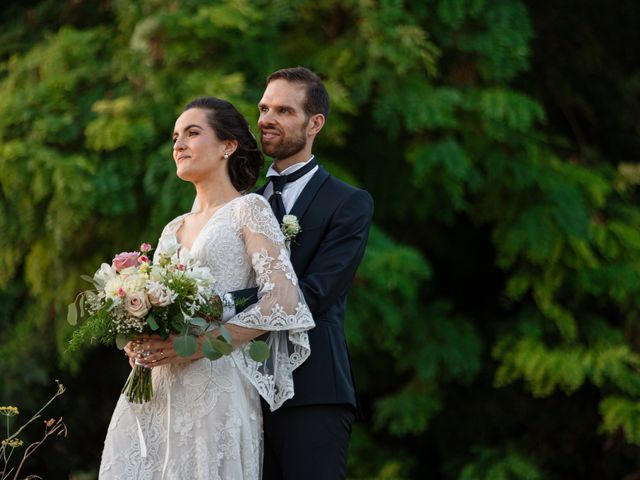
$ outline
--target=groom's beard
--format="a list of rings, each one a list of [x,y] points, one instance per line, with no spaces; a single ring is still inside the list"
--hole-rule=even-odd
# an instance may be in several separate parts
[[[276,160],[280,160],[292,157],[293,156],[305,148],[307,142],[306,133],[308,122],[306,122],[299,131],[298,134],[289,138],[280,129],[276,142],[265,142],[263,138],[263,134],[261,129],[260,137],[263,153]]]

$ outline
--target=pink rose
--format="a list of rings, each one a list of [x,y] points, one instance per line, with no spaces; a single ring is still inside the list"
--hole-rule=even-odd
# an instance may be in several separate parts
[[[139,255],[141,256],[137,259],[139,263],[149,263],[149,258],[145,255]]]
[[[138,265],[139,252],[123,252],[116,255],[112,262],[112,266],[116,269],[117,273],[126,268]]]
[[[146,294],[142,292],[134,292],[126,297],[125,301],[124,306],[128,313],[138,318],[144,317],[148,313],[151,306],[148,298]]]
[[[141,252],[146,253],[147,253],[152,250],[153,247],[148,243],[142,243],[140,247]]]

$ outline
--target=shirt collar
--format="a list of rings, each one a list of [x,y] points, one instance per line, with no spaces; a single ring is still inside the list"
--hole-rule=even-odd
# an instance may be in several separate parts
[[[288,167],[280,173],[277,172],[272,164],[269,168],[267,172],[267,177],[274,176],[278,176],[290,174],[304,167],[308,163],[313,160],[314,156],[313,154],[306,162],[300,162],[292,165]]]

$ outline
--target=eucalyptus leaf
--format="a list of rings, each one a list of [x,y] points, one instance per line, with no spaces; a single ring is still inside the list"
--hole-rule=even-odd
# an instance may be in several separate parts
[[[227,328],[223,325],[221,324],[219,328],[220,332],[220,334],[224,340],[225,341],[230,344],[232,343],[232,338]]]
[[[78,315],[77,309],[75,303],[72,303],[68,305],[68,311],[67,320],[69,324],[74,326],[77,325],[77,321]]]
[[[159,326],[153,315],[154,314],[149,314],[146,320],[147,322],[152,331],[157,331],[159,328]]]
[[[223,355],[229,355],[233,350],[233,346],[225,341],[220,337],[211,340],[214,349],[218,352]]]
[[[130,340],[130,338],[122,334],[117,334],[115,340],[116,345],[118,349],[123,350],[124,348]]]
[[[80,316],[81,318],[84,317],[85,313],[84,305],[86,298],[86,297],[83,293],[81,296],[80,294],[79,304]]]
[[[97,302],[96,301],[97,295],[95,292],[88,290],[90,291],[85,291],[83,297],[84,297],[86,301],[93,303]]]
[[[203,328],[203,329],[207,327],[208,323],[206,320],[200,317],[194,317],[189,319],[189,322],[191,325]]]
[[[208,359],[213,361],[218,359],[222,357],[223,355],[217,351],[215,349],[210,338],[208,336],[203,342],[202,347],[202,351],[204,356]]]
[[[192,355],[196,353],[198,349],[198,345],[197,341],[195,337],[191,335],[180,335],[175,339],[173,343],[173,347],[178,356],[187,357]]]
[[[263,362],[270,357],[270,350],[266,342],[258,340],[253,342],[252,343],[249,350],[249,354],[252,359],[257,362]]]
[[[93,278],[87,275],[82,274],[80,277],[81,279],[87,281],[87,282],[92,284],[92,285],[96,286],[95,282]]]
[[[183,321],[176,317],[174,317],[171,322],[171,325],[174,331],[179,332],[180,336],[185,334],[187,329],[187,325]]]

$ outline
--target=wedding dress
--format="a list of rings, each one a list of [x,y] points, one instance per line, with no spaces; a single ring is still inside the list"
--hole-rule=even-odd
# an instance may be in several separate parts
[[[155,367],[152,372],[154,394],[151,402],[131,405],[121,394],[108,429],[100,469],[100,479],[117,480],[186,479],[258,480],[261,475],[262,451],[262,421],[260,395],[274,410],[294,395],[292,371],[304,361],[310,353],[307,331],[315,325],[300,291],[278,223],[265,199],[257,194],[248,194],[230,201],[215,212],[193,243],[190,253],[211,269],[218,292],[228,292],[255,286],[259,286],[259,301],[230,319],[227,323],[266,331],[271,355],[265,363],[256,363],[249,357],[246,346],[236,348],[232,354],[215,361],[203,359],[188,363]],[[162,232],[155,255],[178,248],[176,234],[188,213],[171,221]]]

